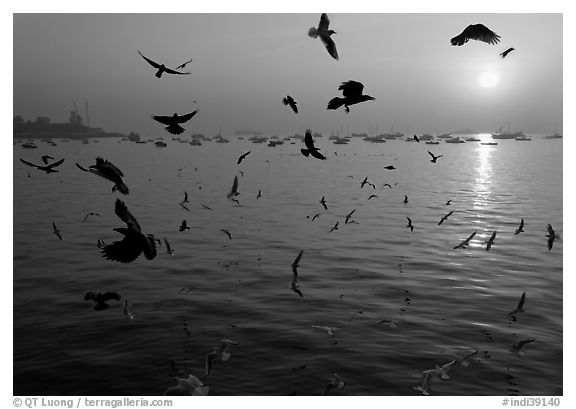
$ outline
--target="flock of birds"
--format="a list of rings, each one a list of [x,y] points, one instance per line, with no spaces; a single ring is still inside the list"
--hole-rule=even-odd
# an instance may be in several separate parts
[[[106,259],[122,263],[131,263],[142,254],[150,261],[157,256],[157,248],[162,242],[153,235],[145,233],[124,202],[116,198],[114,210],[124,226],[112,229],[121,235],[122,239],[109,244],[98,239],[98,247]],[[124,174],[118,167],[107,160],[97,156],[95,164],[85,167],[76,163],[79,169],[112,182],[112,191],[127,195],[131,191],[124,181]],[[327,109],[335,110],[343,106],[347,114],[350,106],[375,99],[371,96],[363,94],[364,84],[351,80],[341,84],[338,88],[342,93],[342,97],[334,97],[328,102]],[[477,354],[478,349],[442,365],[422,372],[422,384],[413,388],[425,395],[430,395],[430,380],[433,375],[438,375],[444,380],[450,379],[448,372],[457,365],[468,366],[471,358]],[[497,44],[500,40],[499,36],[482,24],[470,25],[459,35],[451,39],[451,45],[462,46],[471,39],[491,44]],[[207,395],[210,388],[194,375],[189,374],[184,378],[176,378],[177,385],[167,389],[164,395]],[[320,38],[330,56],[338,61],[339,57],[332,35],[337,33],[329,28],[330,20],[324,12],[317,27],[309,28],[308,35],[313,38]],[[227,362],[231,356],[230,347],[239,345],[234,340],[223,339],[217,347],[213,347],[205,356],[205,376],[211,374],[215,362]],[[182,126],[199,112],[195,111],[181,115],[175,113],[171,116],[151,116],[154,120],[164,125],[167,133],[181,135],[185,130]],[[113,292],[98,293],[87,292],[84,300],[95,302],[94,310],[108,309],[107,301],[122,301],[120,294]],[[191,73],[181,71],[192,59],[173,69],[152,60],[138,51],[142,58],[157,70],[155,76],[160,79],[163,74],[184,75]],[[41,166],[20,158],[21,163],[49,174],[57,172],[64,159],[51,162],[54,158],[44,155]],[[320,160],[327,160],[315,144],[309,128],[305,133],[302,155]],[[305,297],[299,283],[299,267],[305,250],[300,250],[292,263],[292,280],[289,288],[300,297]],[[323,395],[329,394],[331,390],[344,388],[345,382],[341,377],[334,373],[325,386]],[[225,197],[238,204],[239,188],[238,176],[235,176],[231,188]],[[547,227],[548,251],[552,250],[553,243],[559,237],[549,223]],[[508,314],[513,319],[524,310],[526,295],[524,291],[516,308]],[[289,95],[283,98],[282,102],[298,114],[297,101]],[[476,230],[452,249],[465,249],[476,236]],[[520,355],[524,346],[536,340],[531,338],[516,343],[512,348]],[[135,315],[129,308],[128,301],[124,300],[123,315],[132,320]],[[495,230],[485,243],[488,252],[494,244],[497,232]],[[353,218],[356,208],[345,215],[344,224],[357,223]],[[53,233],[63,241],[63,232],[52,222]],[[428,150],[432,163],[437,164],[442,155],[436,155]],[[164,244],[167,254],[173,255],[174,251],[165,237]],[[406,227],[412,232],[415,228],[414,221],[408,216]],[[451,211],[440,218],[438,225],[442,225],[455,211]],[[190,229],[184,219],[177,231],[183,232]],[[375,185],[365,177],[360,187],[370,186],[375,189]],[[332,335],[332,328],[324,326],[313,327]],[[180,205],[187,210],[188,196],[187,191]],[[238,165],[249,156],[250,151],[241,155],[237,161]],[[336,221],[328,232],[338,231],[340,221]],[[329,210],[325,196],[319,202],[325,210]],[[514,234],[524,232],[524,218]],[[100,217],[98,213],[90,212],[84,217],[84,221],[93,216]],[[515,48],[510,48],[500,54],[504,58]],[[223,233],[232,241],[231,232],[222,228]],[[392,164],[383,168],[391,171],[396,169]],[[311,217],[312,222],[322,214],[318,213]],[[409,197],[405,194],[403,204],[407,205]],[[361,314],[361,309],[352,315],[350,323],[356,314]],[[372,194],[368,200],[379,196]],[[262,196],[259,189],[257,200]],[[203,204],[207,210],[213,209]],[[452,204],[448,199],[446,206]],[[419,142],[418,137],[414,135],[415,140]]]

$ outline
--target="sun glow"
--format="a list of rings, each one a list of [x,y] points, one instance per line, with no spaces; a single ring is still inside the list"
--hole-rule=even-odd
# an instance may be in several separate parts
[[[495,71],[485,71],[481,72],[478,78],[478,85],[483,88],[492,88],[498,85],[500,78],[499,74]]]

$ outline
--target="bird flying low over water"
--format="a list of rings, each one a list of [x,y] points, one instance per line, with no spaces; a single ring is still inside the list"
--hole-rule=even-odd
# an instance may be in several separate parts
[[[328,17],[326,13],[322,13],[317,29],[316,27],[311,27],[308,32],[308,34],[311,38],[315,38],[319,37],[326,48],[328,52],[334,59],[338,60],[338,55],[335,43],[330,36],[337,33],[333,30],[329,29],[330,22]]]
[[[39,165],[37,165],[20,158],[20,161],[25,164],[29,166],[34,167],[47,173],[49,173],[60,172],[54,168],[59,167],[64,161],[64,159],[59,160],[61,161],[55,162],[45,166]]]
[[[524,346],[532,342],[536,341],[535,339],[531,338],[532,339],[528,339],[520,341],[517,343],[512,345],[512,349],[516,352],[518,356],[523,356],[524,354],[521,350]]]
[[[299,295],[303,298],[303,294],[299,288],[298,281],[298,273],[297,268],[299,267],[299,263],[301,259],[303,254],[303,250],[301,250],[293,262],[291,266],[292,266],[293,276],[291,284],[291,290]]]
[[[456,360],[454,360],[442,366],[435,365],[435,369],[427,370],[422,373],[425,374],[439,374],[443,380],[447,380],[450,379],[449,375],[446,373],[450,370],[455,366],[456,362]]]
[[[238,178],[239,177],[235,176],[232,187],[231,186],[231,191],[227,194],[227,198],[230,199],[234,198],[234,197],[239,195],[238,190]]]
[[[373,198],[377,198],[378,196],[375,194],[373,194],[369,196],[368,199],[369,200]]]
[[[449,205],[447,206],[451,205],[452,200],[448,200],[445,204],[445,205]]]
[[[408,198],[407,195],[405,195],[403,203],[405,206],[408,202]]]
[[[385,166],[384,169],[391,170],[397,169],[392,165],[387,165],[389,166]]]
[[[63,240],[61,233],[61,230],[57,228],[57,227],[53,221],[53,233],[61,240]]]
[[[362,83],[356,81],[350,80],[341,84],[338,89],[342,91],[344,97],[334,97],[329,101],[327,109],[331,110],[335,110],[344,105],[346,113],[349,113],[349,106],[352,105],[371,100],[375,100],[375,98],[371,96],[362,94],[364,86]]]
[[[345,386],[345,382],[335,373],[333,373],[333,377],[329,380],[325,387],[324,391],[321,396],[327,396],[331,390],[336,389],[343,389]]]
[[[293,111],[293,112],[297,114],[298,112],[297,104],[293,97],[292,97],[288,95],[285,97],[284,97],[282,101],[284,105],[288,105]]]
[[[515,235],[519,234],[520,232],[524,232],[523,228],[524,226],[524,221],[522,217],[519,227],[516,230],[514,234]]]
[[[250,151],[247,152],[243,154],[238,158],[237,162],[238,166],[242,161],[247,156],[252,152]]]
[[[312,137],[311,130],[307,129],[305,133],[304,143],[305,142],[306,149],[301,149],[302,154],[307,157],[310,155],[317,159],[324,160],[326,159],[326,157],[320,153],[318,148],[314,146],[314,141]]]
[[[512,47],[509,48],[503,52],[499,54],[502,58],[505,58],[510,52],[516,50]]]
[[[213,347],[211,351],[205,356],[205,371],[206,375],[210,374],[213,364],[214,359],[219,359],[223,362],[227,361],[230,357],[231,353],[227,352],[231,345],[238,345],[238,343],[234,341],[223,339],[218,347]]]
[[[225,233],[228,236],[229,240],[232,240],[231,234],[228,230],[224,229],[221,229],[220,231]]]
[[[90,216],[96,216],[101,217],[100,214],[93,212],[89,212],[89,214],[88,212],[82,221],[85,222],[88,218]]]
[[[182,64],[175,68],[178,69],[184,69],[187,64],[193,61],[193,59],[191,59]]]
[[[438,225],[440,225],[445,221],[446,221],[448,217],[450,217],[453,213],[453,211],[450,211],[449,213],[443,216],[442,217],[440,221],[439,220]]]
[[[430,395],[429,391],[429,387],[430,373],[428,372],[423,375],[422,384],[419,386],[413,387],[413,389],[420,392],[424,395]]]
[[[174,251],[171,247],[169,243],[165,237],[164,239],[165,245],[167,250],[167,254],[172,255],[174,255]]]
[[[357,209],[353,209],[352,211],[345,216],[345,224],[348,224],[350,221],[350,219],[353,214],[356,210]]]
[[[494,242],[497,232],[498,231],[494,231],[490,238],[485,242],[487,244],[486,251],[489,251]]]
[[[127,228],[115,228],[114,230],[124,235],[124,239],[109,245],[105,245],[102,250],[103,256],[107,259],[124,263],[128,263],[134,261],[143,251],[145,256],[149,261],[156,257],[156,249],[154,235],[143,235],[141,228],[134,216],[128,210],[125,204],[121,200],[117,199],[115,205],[115,213],[127,226]]]
[[[429,151],[428,151],[429,155],[432,157],[431,161],[432,163],[436,163],[437,159],[438,159],[444,155],[435,156],[435,155]]]
[[[508,313],[509,316],[513,316],[518,313],[520,312],[524,312],[523,306],[524,306],[526,299],[526,294],[527,293],[523,292],[515,310]]]
[[[325,210],[328,210],[326,203],[325,197],[323,196],[319,203],[323,205],[321,206],[323,206]]]
[[[129,189],[126,185],[123,180],[123,175],[122,171],[110,162],[100,157],[96,157],[96,164],[88,167],[88,169],[85,168],[76,163],[76,166],[80,169],[86,172],[90,172],[114,183],[112,190],[113,192],[117,190],[124,195],[129,194]]]
[[[105,301],[114,300],[121,300],[121,296],[115,292],[98,293],[92,292],[86,292],[84,300],[92,300],[96,302],[94,309],[97,310],[102,310],[108,308],[109,306]]]
[[[312,219],[311,220],[313,221],[321,215],[320,213],[313,215]]]
[[[168,74],[175,74],[182,75],[191,74],[188,72],[181,72],[168,68],[163,64],[158,63],[146,57],[138,50],[138,52],[150,65],[158,70],[155,75],[157,78],[161,78],[161,77],[164,72]],[[185,62],[184,66],[187,64]]]
[[[472,356],[476,355],[479,351],[477,350],[475,350],[463,356],[456,356],[456,360],[458,364],[462,366],[467,367],[469,366],[469,360]]]
[[[338,229],[339,222],[335,222],[337,223],[331,228],[329,232],[331,232],[335,230],[339,230]]]
[[[152,115],[153,119],[165,125],[169,125],[164,129],[174,135],[178,135],[182,134],[185,130],[180,124],[184,123],[188,121],[197,114],[199,110],[196,110],[190,113],[179,116],[176,112],[171,116],[166,116]]]
[[[187,224],[186,220],[183,220],[179,228],[179,231],[182,232],[186,230],[189,230],[190,228]]]
[[[406,217],[408,221],[408,225],[405,227],[410,228],[411,232],[412,230],[413,232],[414,228],[412,221],[409,217]]]
[[[490,44],[496,44],[500,41],[500,37],[495,33],[482,24],[469,25],[469,26],[465,28],[463,32],[457,36],[451,39],[451,44],[454,46],[461,46],[466,43],[471,39],[481,41]]]
[[[457,246],[453,247],[453,249],[463,248],[464,250],[469,243],[476,234],[476,231],[475,231],[467,238],[459,243]]]
[[[547,230],[548,234],[546,236],[548,239],[547,246],[548,244],[548,250],[551,251],[553,244],[554,240],[559,238],[561,237],[557,234],[555,232],[550,224],[547,225]]]

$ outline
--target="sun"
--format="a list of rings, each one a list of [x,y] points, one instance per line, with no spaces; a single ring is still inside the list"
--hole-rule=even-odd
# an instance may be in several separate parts
[[[481,72],[478,78],[478,85],[483,88],[493,88],[497,86],[499,82],[500,78],[499,74],[495,71],[484,71],[482,72]]]

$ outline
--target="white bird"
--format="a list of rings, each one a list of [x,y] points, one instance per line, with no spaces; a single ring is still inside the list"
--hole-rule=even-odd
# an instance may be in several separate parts
[[[476,355],[479,351],[477,350],[475,350],[463,356],[455,355],[455,356],[457,363],[464,367],[468,367],[469,365],[469,360],[472,356]]]
[[[469,237],[462,241],[456,246],[452,249],[456,249],[461,248],[465,249],[468,244],[469,246],[469,243],[476,234],[476,232],[475,230]]]
[[[508,313],[509,316],[513,316],[518,313],[520,312],[524,312],[524,311],[523,307],[526,300],[526,294],[527,293],[523,292],[515,310]]]
[[[227,361],[231,355],[228,350],[231,345],[238,345],[238,343],[234,341],[223,339],[218,347],[213,347],[211,351],[205,356],[205,371],[206,375],[210,374],[214,359],[219,359],[223,362]]]
[[[484,242],[487,244],[486,251],[489,251],[494,242],[497,232],[498,231],[494,231],[490,238],[486,241]]]
[[[435,369],[427,370],[422,373],[425,374],[436,374],[440,375],[443,380],[446,380],[450,379],[448,372],[450,370],[455,366],[456,362],[456,360],[454,360],[442,366],[435,365]]]
[[[206,396],[209,391],[209,386],[205,386],[202,381],[193,375],[189,374],[188,378],[175,378],[178,383],[176,386],[169,388],[164,392],[164,396]]]

